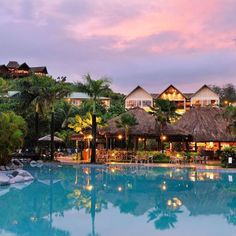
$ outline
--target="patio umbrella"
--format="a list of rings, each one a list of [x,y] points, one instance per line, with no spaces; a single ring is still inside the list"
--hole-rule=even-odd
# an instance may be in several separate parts
[[[51,140],[51,135],[47,135],[38,139],[39,142],[50,142]],[[54,142],[63,143],[64,141],[60,138],[56,136],[54,136]]]

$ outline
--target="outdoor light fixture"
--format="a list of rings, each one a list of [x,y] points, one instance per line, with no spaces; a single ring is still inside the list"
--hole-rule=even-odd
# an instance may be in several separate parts
[[[167,140],[167,136],[163,135],[161,137],[162,142],[163,141]]]
[[[120,140],[124,137],[121,135],[122,134],[118,135],[118,139]]]

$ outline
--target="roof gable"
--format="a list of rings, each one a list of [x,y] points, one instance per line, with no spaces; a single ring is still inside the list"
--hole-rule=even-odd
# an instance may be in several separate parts
[[[198,96],[196,95],[200,93],[205,89],[209,90],[211,93],[218,97],[220,96],[212,90],[209,86],[205,85],[203,85],[200,89],[195,92],[191,97],[192,98],[196,96]]]
[[[30,67],[26,64],[28,63],[23,62],[25,63],[23,63],[17,68],[20,70],[28,70],[26,71],[30,70]]]
[[[4,71],[4,72],[9,70],[7,66],[3,65],[0,65],[0,71]]]
[[[151,98],[149,99],[152,99],[152,95],[149,93],[144,89],[140,86],[138,86],[130,92],[125,98],[125,100],[131,95],[135,93],[136,91],[140,90],[146,94]]]
[[[8,68],[13,69],[17,69],[19,67],[19,63],[16,61],[9,61],[7,65]]]
[[[174,93],[174,91],[182,95],[182,98],[183,96],[186,100],[188,98],[179,90],[174,86],[171,84],[170,86],[161,93],[159,94],[158,98],[161,98],[163,94],[164,94],[168,91],[170,90],[172,92],[171,90],[173,90]]]
[[[46,66],[43,66],[39,67],[31,67],[30,70],[34,73],[41,73],[48,74],[48,72]]]

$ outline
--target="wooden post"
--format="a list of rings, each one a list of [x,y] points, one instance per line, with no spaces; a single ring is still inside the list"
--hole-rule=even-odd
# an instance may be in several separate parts
[[[144,138],[144,149],[146,152],[146,138]]]
[[[133,139],[134,147],[134,151],[138,150],[137,149],[137,148],[136,135],[135,137],[134,135]]]
[[[106,134],[105,138],[106,142],[106,151],[108,151],[109,147],[109,140]]]

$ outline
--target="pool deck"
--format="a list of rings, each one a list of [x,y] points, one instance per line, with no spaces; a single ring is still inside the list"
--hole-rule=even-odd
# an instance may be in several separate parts
[[[56,160],[63,164],[73,165],[90,166],[107,166],[114,165],[133,166],[138,166],[155,167],[174,168],[190,168],[198,170],[206,170],[210,171],[211,170],[215,170],[227,172],[236,172],[236,168],[224,168],[220,166],[220,162],[218,161],[211,161],[206,164],[197,164],[193,163],[187,164],[182,164],[162,163],[129,163],[113,162],[93,164],[91,164],[88,162],[83,162],[70,159],[66,158],[61,158]]]

